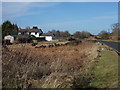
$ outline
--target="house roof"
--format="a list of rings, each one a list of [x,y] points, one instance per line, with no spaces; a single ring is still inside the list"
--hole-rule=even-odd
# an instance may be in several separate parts
[[[9,35],[16,38],[17,37],[29,37],[29,35]]]
[[[17,37],[21,37],[21,35],[12,35],[10,36]]]
[[[42,33],[42,30],[40,29],[20,29],[19,32],[37,32]]]
[[[43,33],[42,36],[53,36],[55,34],[49,33]]]

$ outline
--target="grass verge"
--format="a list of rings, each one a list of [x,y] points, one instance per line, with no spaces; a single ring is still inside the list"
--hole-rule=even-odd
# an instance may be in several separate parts
[[[97,61],[95,61],[94,65],[92,66],[94,66],[90,71],[91,74],[93,75],[92,78],[90,85],[90,87],[99,88],[117,88],[118,86],[118,54],[117,56],[116,52],[107,50],[103,50],[100,52],[100,56]]]

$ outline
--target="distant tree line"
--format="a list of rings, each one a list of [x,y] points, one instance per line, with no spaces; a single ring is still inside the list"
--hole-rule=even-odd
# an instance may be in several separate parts
[[[101,36],[101,39],[113,39],[120,40],[120,32],[119,23],[115,23],[111,25],[111,28],[112,32],[111,33],[104,30],[103,30],[97,35]]]
[[[55,38],[60,39],[66,38],[70,36],[71,34],[70,35],[69,31],[65,31],[55,30],[50,30],[52,31],[48,31],[47,34],[52,34]]]
[[[110,33],[104,30],[103,30],[97,35],[101,36],[101,39],[109,39],[111,35]]]
[[[91,36],[92,36],[92,34],[86,31],[81,31],[83,32],[78,31],[76,32],[72,35],[76,38],[82,39],[87,38]]]
[[[68,38],[72,36],[75,38],[77,38],[82,39],[87,38],[94,35],[92,35],[92,34],[86,31],[76,31],[75,33],[71,34],[70,34],[68,30],[64,31],[58,30],[52,30],[50,31],[49,31],[45,34],[49,34],[47,35],[51,34],[57,39],[64,39]],[[16,24],[14,24],[7,20],[8,21],[6,21],[0,26],[0,30],[2,30],[2,38],[4,38],[4,36],[9,35],[17,35],[18,33],[18,25]],[[111,28],[112,32],[111,33],[104,30],[103,30],[97,35],[101,37],[101,39],[110,39],[112,37],[118,37],[116,39],[120,40],[120,32],[119,23],[115,23],[111,25]]]
[[[92,35],[92,34],[86,31],[81,31],[83,32],[77,31],[75,33],[71,34],[70,35],[69,31],[65,31],[55,30],[51,30],[53,31],[48,31],[47,34],[53,34],[56,39],[64,39],[68,38],[72,36],[75,38],[77,38],[81,39],[86,38]]]

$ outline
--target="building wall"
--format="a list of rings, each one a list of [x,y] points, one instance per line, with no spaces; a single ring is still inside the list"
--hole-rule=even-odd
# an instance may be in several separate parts
[[[26,32],[26,34],[35,36],[36,37],[40,37],[39,34],[40,33],[30,32],[32,33]],[[19,32],[18,35],[21,35],[23,33]]]
[[[30,36],[31,35],[34,35],[36,37],[40,37],[39,34],[40,33],[31,32]]]
[[[21,32],[18,32],[18,35],[21,35]]]
[[[52,36],[39,36],[41,37],[45,37],[45,40],[48,41],[52,41]]]
[[[52,41],[52,36],[47,36],[44,38],[48,41]]]
[[[6,36],[3,38],[6,40],[10,40],[10,43],[14,43],[14,37],[13,37],[10,35]]]

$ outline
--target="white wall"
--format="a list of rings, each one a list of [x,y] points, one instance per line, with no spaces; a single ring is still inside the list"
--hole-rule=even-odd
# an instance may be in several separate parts
[[[10,40],[10,43],[14,43],[14,37],[10,35],[6,36],[3,38],[6,40]]]
[[[45,37],[45,40],[50,41],[52,41],[52,36],[39,36],[41,37]]]
[[[52,41],[52,36],[45,36],[45,39],[48,41]]]
[[[38,32],[36,35],[35,32],[31,32],[31,35],[34,35],[36,37],[40,37]]]
[[[18,35],[21,35],[21,32],[18,32]]]
[[[30,36],[31,35],[32,35],[36,37],[40,37],[38,32],[36,35],[35,32],[31,32]],[[21,35],[21,32],[19,32],[18,35]],[[29,32],[25,33],[29,35]]]

